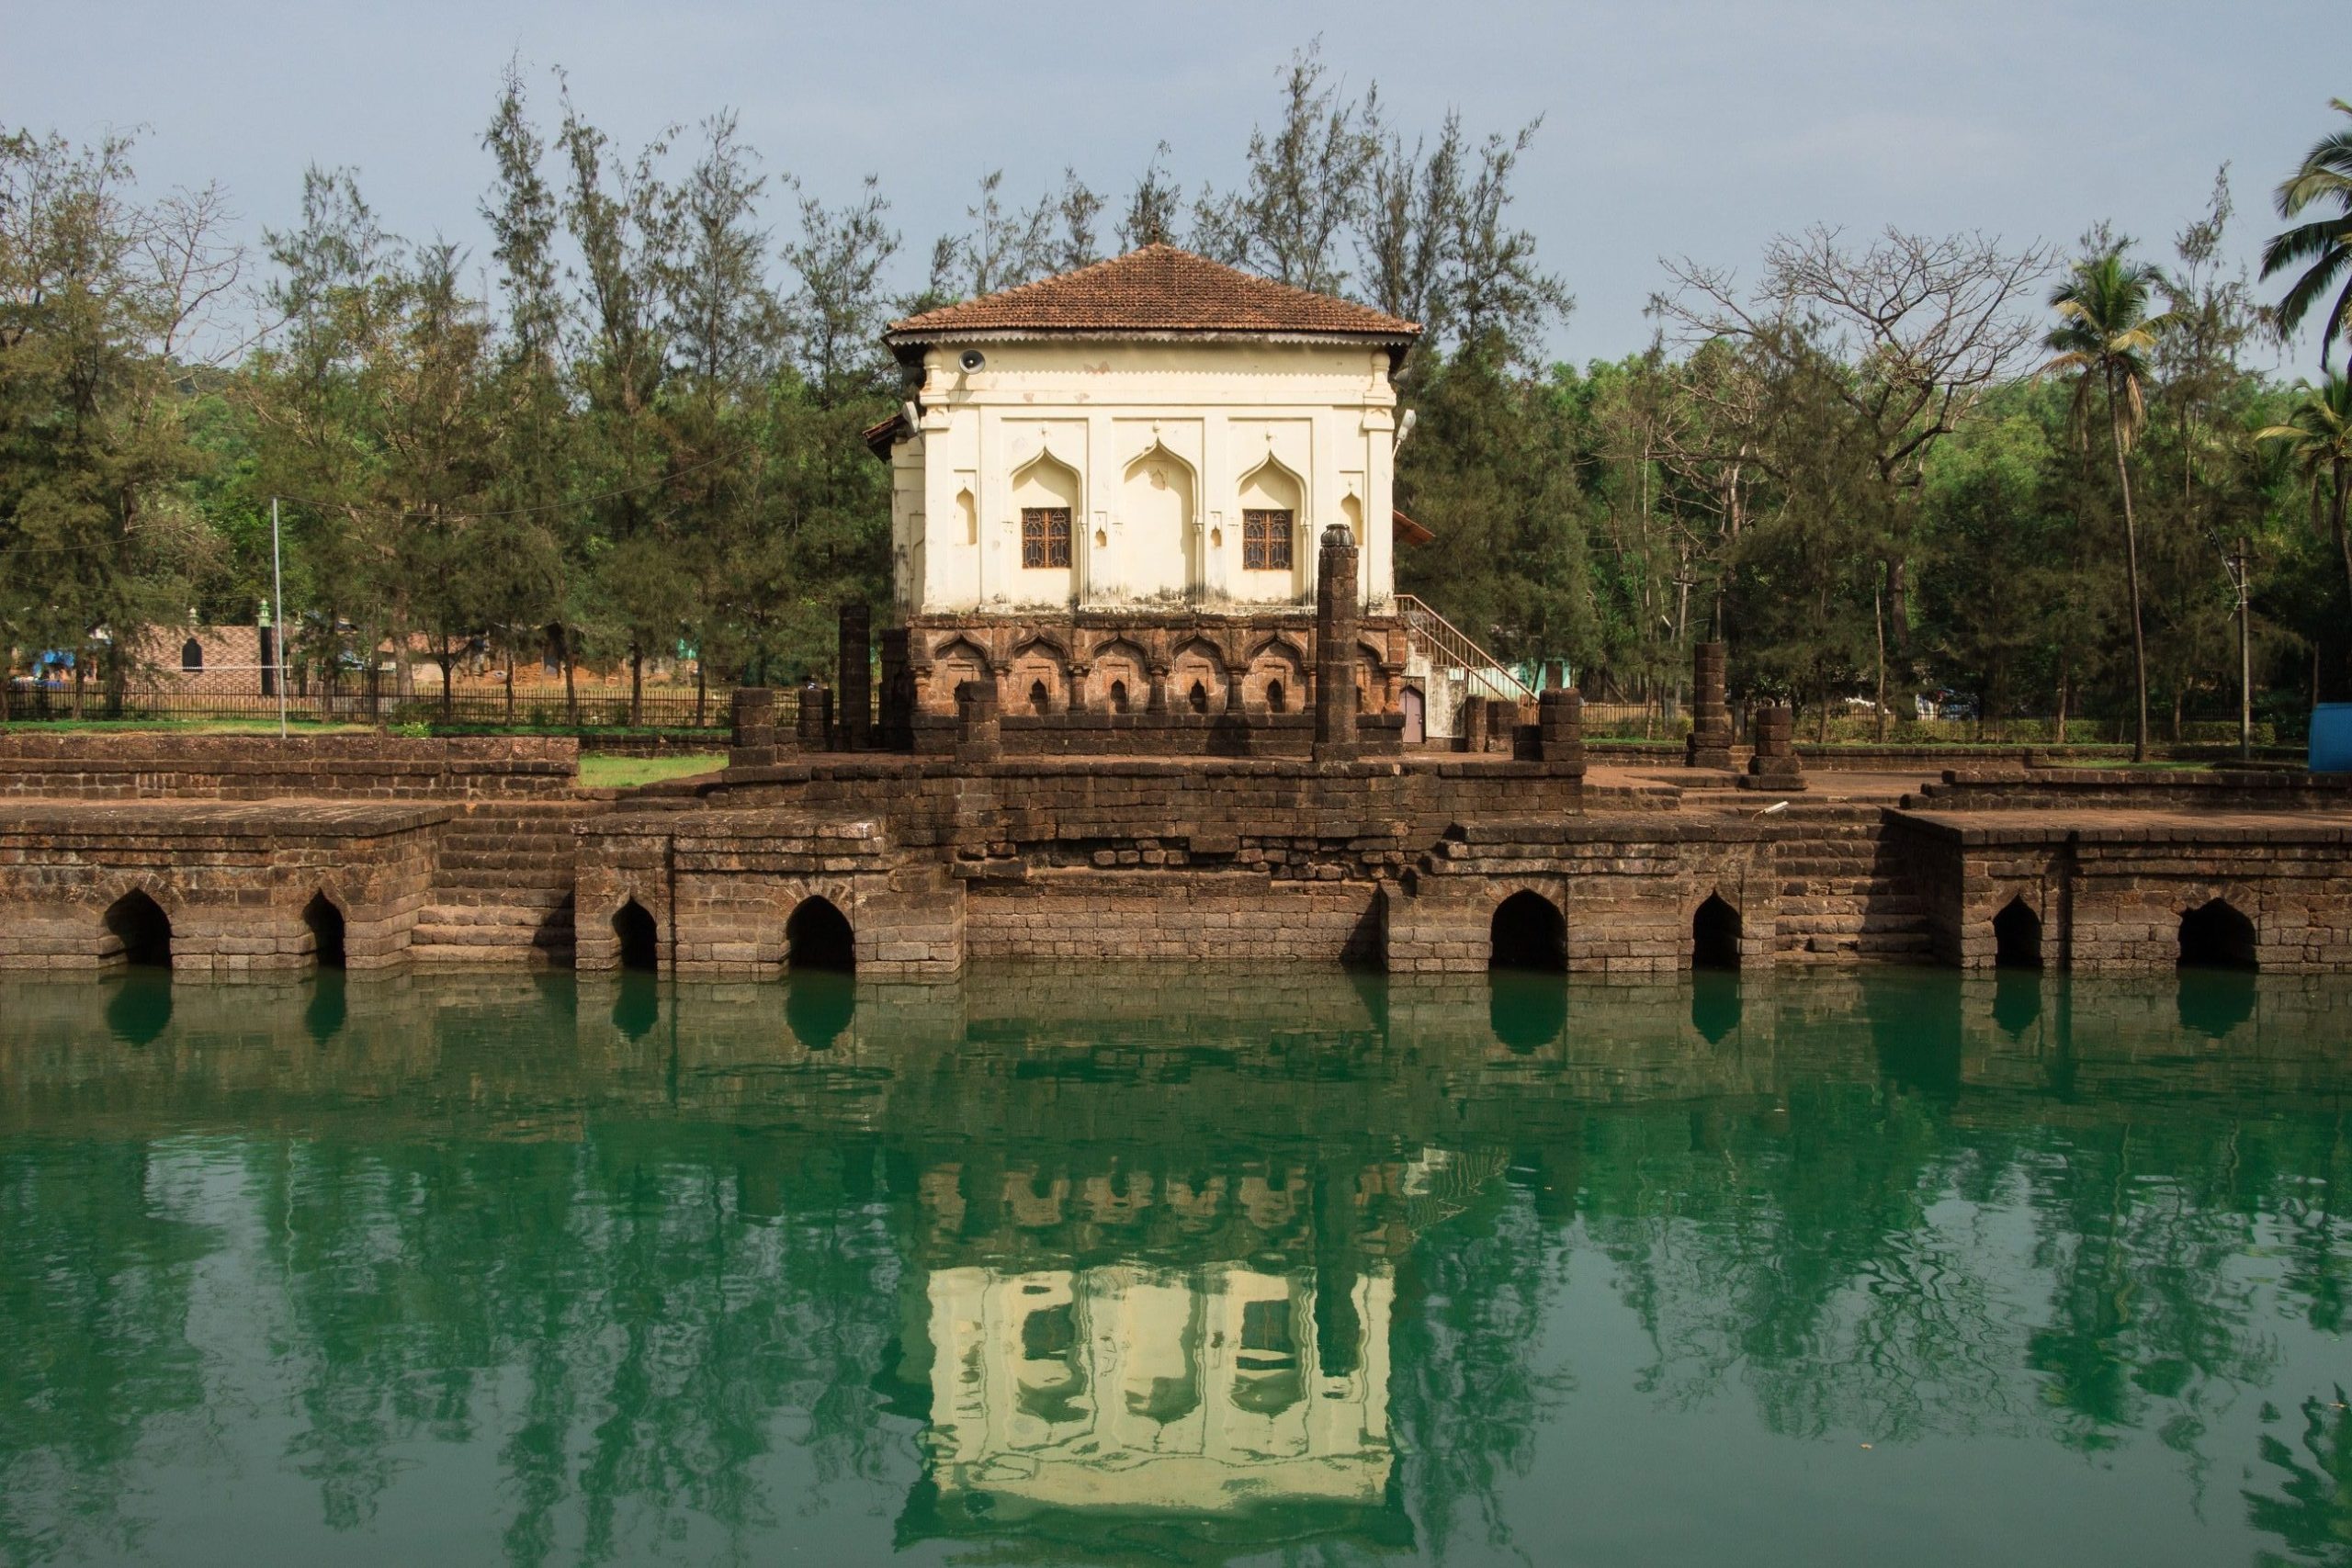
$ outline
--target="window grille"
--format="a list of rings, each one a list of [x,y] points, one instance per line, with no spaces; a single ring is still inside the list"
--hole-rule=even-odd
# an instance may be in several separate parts
[[[1023,563],[1025,568],[1068,568],[1070,564],[1071,509],[1062,508],[1023,508],[1022,513]]]
[[[1293,565],[1293,513],[1286,509],[1250,509],[1243,511],[1244,535],[1244,568],[1250,570],[1289,570]]]

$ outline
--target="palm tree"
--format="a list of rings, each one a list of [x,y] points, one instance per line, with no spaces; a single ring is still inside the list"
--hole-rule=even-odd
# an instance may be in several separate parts
[[[2280,218],[2293,219],[2315,205],[2334,208],[2332,215],[2291,228],[2273,237],[2265,246],[2261,276],[2265,280],[2299,264],[2309,263],[2278,306],[2277,318],[2282,333],[2291,333],[2352,264],[2352,130],[2341,130],[2315,142],[2296,173],[2278,187],[2276,203]],[[2338,335],[2352,335],[2352,280],[2348,280],[2328,308],[2323,323],[2321,369],[2328,372],[2330,345]],[[2330,107],[2352,117],[2352,103],[2334,98]]]
[[[2314,519],[2320,514],[2324,479],[2326,513],[2345,574],[2348,607],[2352,607],[2352,540],[2347,540],[2347,489],[2352,489],[2352,380],[2342,374],[2330,375],[2322,386],[2306,390],[2285,424],[2267,427],[2256,432],[2256,440],[2289,442],[2289,453],[2312,486]]]
[[[2160,278],[2155,267],[2126,261],[2119,250],[2077,261],[2069,278],[2052,292],[2049,302],[2061,320],[2044,339],[2052,355],[2043,371],[2074,374],[2076,428],[2083,429],[2093,388],[2103,389],[2125,528],[2137,705],[2134,761],[2146,761],[2149,742],[2148,679],[2134,513],[2126,457],[2145,418],[2143,387],[2149,377],[2148,356],[2158,339],[2177,320],[2171,312],[2151,317],[2147,309]]]

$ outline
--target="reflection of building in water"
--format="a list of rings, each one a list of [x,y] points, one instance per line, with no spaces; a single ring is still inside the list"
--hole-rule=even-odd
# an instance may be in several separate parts
[[[1012,1274],[983,1266],[945,1269],[929,1276],[933,1360],[932,1475],[944,1498],[969,1493],[1047,1507],[1213,1512],[1254,1503],[1330,1502],[1378,1506],[1387,1488],[1392,1461],[1387,1421],[1388,1348],[1393,1278],[1385,1263],[1344,1283],[1345,1302],[1319,1303],[1314,1270],[1272,1274],[1236,1262],[1177,1270],[1125,1264]]]

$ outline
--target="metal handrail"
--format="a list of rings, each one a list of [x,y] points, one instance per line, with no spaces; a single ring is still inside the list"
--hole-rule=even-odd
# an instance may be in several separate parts
[[[1483,680],[1504,687],[1521,699],[1533,700],[1536,694],[1503,665],[1422,601],[1410,594],[1396,594],[1393,601],[1409,633],[1422,641],[1447,664],[1476,674]]]

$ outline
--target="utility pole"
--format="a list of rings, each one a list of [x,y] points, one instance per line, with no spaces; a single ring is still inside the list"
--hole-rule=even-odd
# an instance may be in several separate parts
[[[288,723],[284,644],[286,632],[282,598],[282,560],[279,528],[279,499],[274,496],[272,500],[272,529],[274,600],[273,617],[274,622],[272,656],[275,666],[275,681],[279,707],[281,740],[288,739]]]
[[[2249,589],[2250,585],[2250,547],[2248,538],[2242,534],[2228,562],[2231,578],[2236,592],[2240,637],[2241,671],[2240,751],[2242,760],[2250,760],[2252,739]]]

